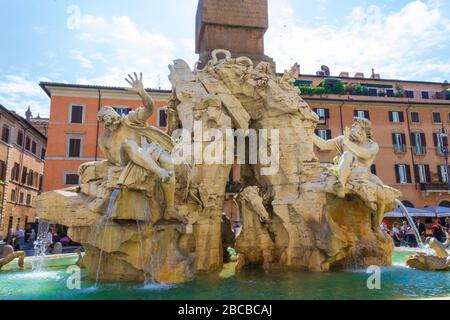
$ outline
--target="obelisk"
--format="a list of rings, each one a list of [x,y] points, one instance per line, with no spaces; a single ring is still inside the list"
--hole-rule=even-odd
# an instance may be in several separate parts
[[[196,51],[199,55],[201,66],[205,64],[211,58],[210,54],[215,49],[225,49],[230,51],[233,57],[246,56],[250,58],[256,63],[263,61],[274,61],[264,54],[264,36],[268,28],[268,0],[199,0],[196,21]]]

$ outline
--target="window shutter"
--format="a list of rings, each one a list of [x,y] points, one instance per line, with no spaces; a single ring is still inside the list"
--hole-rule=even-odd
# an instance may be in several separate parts
[[[395,165],[395,170],[396,182],[399,183],[400,183],[400,178],[399,169],[399,165]]]
[[[354,110],[354,117],[357,117],[358,115],[358,110]]]
[[[408,183],[412,183],[411,171],[411,167],[410,165],[406,165],[406,167],[407,179]]]
[[[330,110],[329,109],[325,109],[325,115],[326,119],[329,119],[330,117]]]
[[[314,131],[316,136],[319,136],[319,130],[317,129]]]
[[[437,166],[437,170],[439,178],[440,183],[443,183],[444,181],[443,176],[442,167],[443,166],[439,165]]]
[[[414,165],[414,174],[416,183],[420,183],[421,182],[420,179],[419,171],[419,167],[418,165]]]
[[[392,133],[392,142],[394,146],[395,146],[397,142],[396,139],[396,133]]]
[[[405,134],[401,134],[401,136],[402,144],[406,146],[407,142],[406,144],[406,135]]]
[[[426,181],[427,183],[431,183],[431,176],[430,167],[429,165],[425,165],[426,177]]]
[[[317,108],[313,108],[313,111],[316,115],[317,113]]]
[[[391,111],[389,111],[389,121],[392,122],[393,122],[393,112]]]
[[[423,146],[426,147],[427,145],[426,141],[426,137],[425,133],[420,133],[421,141]]]
[[[438,135],[437,133],[433,133],[434,145],[436,147],[438,147]]]
[[[327,130],[327,139],[330,140],[332,139],[332,131],[331,130]]]
[[[372,174],[377,175],[377,171],[376,166],[377,165],[373,164],[370,169],[371,169]]]
[[[411,133],[410,140],[411,138],[411,144],[412,146],[416,146],[416,133]]]
[[[367,120],[370,120],[370,115],[369,111],[364,111],[365,117]]]
[[[399,112],[399,118],[401,123],[404,123],[404,113],[403,112]]]

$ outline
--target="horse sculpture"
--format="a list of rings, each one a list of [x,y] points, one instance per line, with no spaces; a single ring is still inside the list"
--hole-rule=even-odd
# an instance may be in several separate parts
[[[241,192],[238,198],[241,213],[243,217],[243,228],[236,241],[236,250],[238,254],[238,262],[236,266],[236,271],[241,272],[246,265],[261,265],[266,272],[270,271],[273,260],[275,247],[274,243],[270,236],[267,225],[270,219],[269,214],[263,204],[263,200],[259,194],[259,187],[248,187]]]

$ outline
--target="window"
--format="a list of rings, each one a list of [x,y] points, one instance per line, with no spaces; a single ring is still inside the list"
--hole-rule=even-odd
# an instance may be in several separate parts
[[[82,124],[83,122],[83,111],[84,107],[79,105],[72,105],[71,108],[70,119],[70,123],[75,124]]]
[[[26,205],[30,206],[31,204],[31,195],[29,194],[27,194],[26,201]]]
[[[399,165],[395,165],[396,177],[396,179],[397,183],[402,184],[412,183],[410,166],[408,165],[401,164]]]
[[[422,91],[422,99],[429,99],[430,97],[429,96],[429,92],[425,91]]]
[[[448,146],[448,138],[444,137],[441,133],[437,132],[438,133],[434,133],[433,138],[434,136],[434,144],[438,155],[445,155],[445,151]]]
[[[14,163],[14,165],[11,172],[11,180],[15,181],[19,181],[20,171],[20,167],[18,163]]]
[[[24,193],[22,192],[20,192],[19,198],[19,202],[21,205],[24,201]]]
[[[411,142],[415,149],[415,154],[418,155],[424,155],[426,152],[426,138],[424,133],[415,132],[417,133],[411,133]]]
[[[430,183],[431,181],[431,176],[430,169],[429,165],[426,165],[420,164],[415,166],[415,177],[416,183]]]
[[[25,142],[25,149],[28,151],[30,151],[31,145],[31,141],[30,137],[27,136]]]
[[[330,118],[330,116],[329,109],[318,108],[313,110],[319,117],[319,124],[326,124],[328,119]]]
[[[11,142],[10,141],[10,127],[6,125],[4,125],[2,129],[2,141],[6,142],[7,143]]]
[[[41,159],[44,160],[45,160],[46,154],[46,150],[47,149],[43,148],[41,150]]]
[[[167,126],[167,114],[165,109],[159,109],[158,112],[158,126],[162,128],[168,127]]]
[[[34,188],[38,188],[39,176],[40,175],[36,172],[34,172],[33,182],[33,186]]]
[[[131,108],[125,107],[114,107],[113,109],[121,116],[125,116],[129,114],[132,110]]]
[[[12,190],[11,191],[11,199],[10,197],[11,202],[15,202],[16,200],[16,190],[14,189]]]
[[[31,153],[32,152],[34,154],[36,154],[37,150],[37,143],[34,141],[32,141]]]
[[[418,112],[411,112],[411,122],[414,123],[420,123],[420,117]]]
[[[354,112],[354,116],[360,118],[364,118],[368,120],[370,120],[370,115],[369,111],[365,110],[355,110]]]
[[[23,167],[22,171],[22,175],[21,182],[23,184],[25,184],[27,180],[28,169],[27,167]]]
[[[373,164],[372,166],[371,164],[370,170],[372,174],[377,175],[377,169],[375,164]]]
[[[10,216],[8,222],[8,230],[10,230],[13,226],[13,216]]]
[[[410,90],[405,90],[405,97],[408,98],[414,99],[414,91]]]
[[[32,186],[33,184],[34,174],[33,170],[30,170],[28,175],[27,178],[27,184],[28,186]]]
[[[395,97],[395,93],[393,89],[387,89],[386,91],[387,97]]]
[[[43,177],[41,174],[39,177],[39,191],[43,191]]]
[[[441,116],[440,112],[433,112],[433,123],[439,123],[443,122],[441,120]]]
[[[73,174],[69,173],[70,174],[65,174],[65,185],[78,185],[79,183],[79,176],[77,174]]]
[[[319,130],[315,130],[316,135],[323,139],[324,140],[328,140],[332,139],[332,134],[331,130],[327,129],[317,129]]]
[[[448,183],[448,176],[449,178],[448,171],[449,171],[447,165],[439,165],[438,167],[438,171],[441,184],[442,183]]]
[[[6,163],[4,161],[0,161],[0,180],[5,182],[6,180],[6,170],[7,172]]]
[[[77,158],[81,157],[81,139],[77,138],[72,138],[70,139],[69,140],[69,144],[68,157],[73,158]]]
[[[378,94],[377,89],[368,89],[368,95],[371,96],[378,96]]]
[[[22,146],[23,146],[23,142],[24,138],[23,131],[21,130],[19,130],[17,134],[17,145]]]
[[[393,143],[394,147],[394,151],[397,153],[402,153],[406,152],[406,138],[405,134],[401,133],[393,133],[392,136]]]
[[[393,111],[389,112],[389,118],[390,122],[397,123],[403,123],[404,121],[404,116],[403,112],[396,111]]]

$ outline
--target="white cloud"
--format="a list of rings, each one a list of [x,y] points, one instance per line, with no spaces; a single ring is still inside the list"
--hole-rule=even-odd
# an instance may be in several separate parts
[[[337,74],[341,71],[348,71],[352,73],[359,71],[370,73],[373,66],[384,77],[421,80],[439,72],[450,65],[450,60],[441,61],[431,58],[433,50],[448,45],[450,38],[450,22],[445,19],[439,9],[437,2],[412,1],[397,12],[383,13],[381,9],[375,6],[353,8],[349,13],[343,25],[325,24],[317,27],[297,25],[295,19],[295,13],[291,1],[287,0],[270,1],[270,11],[271,25],[266,37],[267,54],[272,56],[277,63],[278,71],[282,71],[290,67],[296,60],[302,65],[302,73],[315,73],[323,64],[330,65],[333,74]]]
[[[38,82],[43,81],[49,81],[49,78],[41,78],[30,80],[21,75],[7,75],[0,78],[0,104],[9,109],[14,111],[23,116],[29,105],[36,117],[38,113],[45,118],[49,113],[48,104],[48,98],[41,88],[38,86]]]
[[[121,86],[128,85],[123,81],[128,72],[144,72],[144,84],[148,87],[160,87],[167,88],[171,87],[167,78],[168,72],[168,65],[175,59],[182,55],[192,66],[196,59],[193,53],[186,56],[185,52],[193,52],[193,39],[179,39],[171,40],[161,33],[143,30],[130,18],[126,16],[113,17],[109,19],[85,14],[82,19],[82,24],[78,37],[81,42],[83,50],[74,50],[71,57],[76,60],[84,70],[80,70],[77,75],[77,83],[83,83]]]

